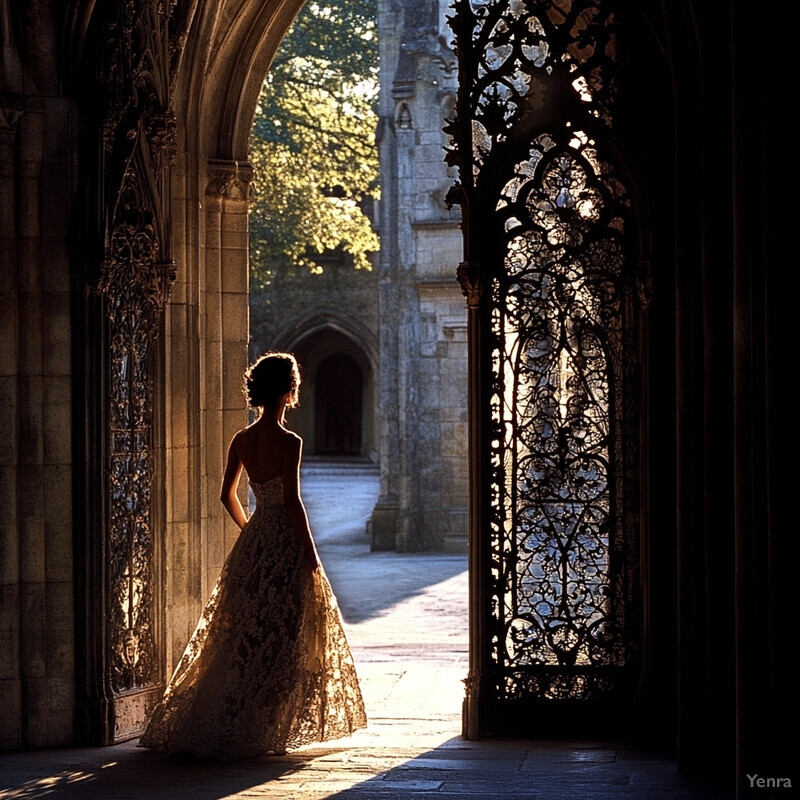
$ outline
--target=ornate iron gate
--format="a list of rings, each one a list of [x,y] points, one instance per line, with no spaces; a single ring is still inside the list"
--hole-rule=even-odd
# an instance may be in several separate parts
[[[163,647],[160,622],[161,585],[159,559],[163,491],[153,484],[158,461],[154,431],[157,421],[155,382],[158,372],[157,337],[177,270],[171,256],[169,176],[175,148],[174,84],[182,50],[180,12],[177,3],[148,0],[140,3],[108,2],[92,17],[90,67],[106,106],[106,118],[98,120],[93,106],[83,111],[97,132],[97,177],[87,180],[87,191],[98,209],[98,226],[88,221],[81,249],[87,254],[81,308],[84,315],[82,385],[87,411],[82,430],[86,445],[83,483],[85,518],[77,528],[79,659],[81,706],[78,729],[85,740],[93,744],[118,742],[140,734],[151,709],[163,690]]]
[[[639,637],[638,580],[640,374],[638,348],[640,305],[630,244],[633,218],[627,180],[615,162],[613,139],[619,29],[610,4],[595,0],[458,0],[453,21],[461,73],[456,120],[448,128],[454,144],[449,158],[461,172],[450,198],[462,206],[466,261],[458,271],[470,306],[473,504],[471,516],[472,644],[465,719],[466,735],[550,725],[559,718],[573,725],[629,697],[635,681]]]

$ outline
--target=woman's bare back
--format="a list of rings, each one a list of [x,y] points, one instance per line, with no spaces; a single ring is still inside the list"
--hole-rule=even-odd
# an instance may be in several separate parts
[[[238,432],[235,437],[232,444],[247,473],[249,480],[254,483],[263,483],[285,474],[287,467],[297,469],[297,452],[301,437],[275,423],[267,424],[266,420],[260,421]]]

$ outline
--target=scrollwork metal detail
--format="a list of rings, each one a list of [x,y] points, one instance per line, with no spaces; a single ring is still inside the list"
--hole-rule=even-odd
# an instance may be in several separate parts
[[[453,194],[468,210],[465,236],[483,273],[470,282],[484,287],[481,305],[483,384],[489,386],[481,423],[486,455],[481,470],[485,507],[482,535],[490,541],[483,575],[490,590],[486,609],[493,693],[498,700],[585,701],[614,693],[636,649],[629,610],[633,570],[637,567],[633,535],[637,461],[635,388],[639,379],[635,332],[635,278],[629,255],[630,201],[624,180],[603,150],[604,137],[613,126],[617,41],[613,4],[596,0],[458,0],[453,21],[462,76],[456,119],[447,127],[453,144],[448,160],[460,168],[460,184]]]
[[[458,106],[458,123],[446,129],[455,139],[448,161],[461,166],[461,181],[472,185],[492,155],[501,157],[532,129],[541,128],[543,121],[582,118],[590,124],[594,119],[609,127],[616,88],[615,54],[617,46],[615,17],[608,4],[595,0],[579,0],[519,2],[515,0],[458,0],[450,23],[455,33],[460,62],[461,90]]]
[[[505,693],[534,692],[545,698],[585,698],[614,685],[607,673],[599,683],[590,668],[625,665],[623,566],[621,536],[615,505],[615,455],[620,445],[616,397],[622,384],[622,289],[626,195],[611,177],[610,166],[598,159],[591,141],[580,134],[560,143],[551,135],[539,136],[502,191],[497,212],[507,236],[504,269],[493,276],[490,344],[493,389],[490,398],[493,451],[492,504],[493,556],[496,660],[516,680],[506,683]],[[546,673],[524,677],[534,667],[547,667]]]
[[[152,446],[152,381],[150,355],[160,316],[175,277],[175,264],[159,262],[161,250],[153,214],[142,188],[141,176],[133,166],[127,167],[115,215],[117,221],[109,240],[100,282],[111,323],[109,386],[109,449],[108,460],[109,504],[109,629],[111,682],[117,692],[147,685],[157,678],[152,612],[153,605],[151,484],[153,471]]]
[[[172,63],[176,56],[173,14],[177,2],[125,0],[108,8],[108,51],[104,60],[104,81],[109,98],[109,111],[103,128],[105,195],[113,200],[108,210],[105,253],[97,288],[104,294],[108,323],[107,360],[108,366],[107,451],[106,618],[107,645],[105,675],[113,696],[152,686],[160,680],[160,663],[156,644],[152,484],[154,467],[153,442],[153,344],[159,331],[161,315],[177,273],[170,256],[167,170],[175,155],[175,118],[171,105],[175,77]]]

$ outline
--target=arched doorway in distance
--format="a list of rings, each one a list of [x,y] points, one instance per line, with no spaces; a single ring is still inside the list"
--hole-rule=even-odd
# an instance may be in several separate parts
[[[302,382],[299,406],[292,410],[288,418],[289,427],[304,438],[304,451],[307,456],[336,457],[365,457],[374,463],[378,461],[376,442],[376,344],[368,332],[349,320],[328,315],[316,315],[291,326],[269,344],[271,348],[293,352],[300,364]]]
[[[364,374],[356,360],[346,353],[338,352],[327,356],[317,367],[315,383],[315,450],[318,455],[360,455],[362,451],[363,397]]]

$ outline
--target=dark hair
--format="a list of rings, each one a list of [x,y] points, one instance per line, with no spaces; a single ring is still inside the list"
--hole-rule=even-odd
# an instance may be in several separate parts
[[[274,408],[282,396],[290,394],[286,407],[295,407],[298,403],[298,392],[300,381],[299,367],[294,356],[289,353],[270,351],[263,355],[244,372],[244,393],[250,406],[254,408],[259,407]]]

